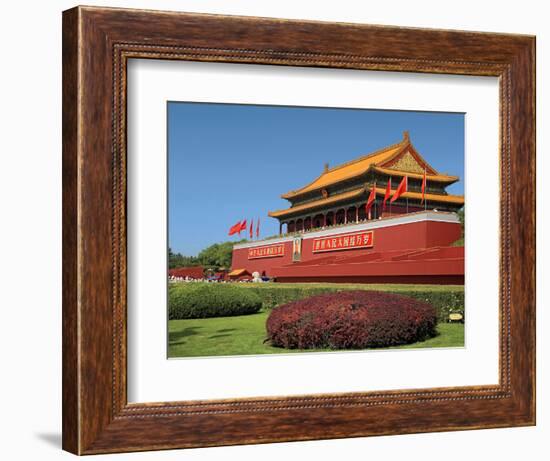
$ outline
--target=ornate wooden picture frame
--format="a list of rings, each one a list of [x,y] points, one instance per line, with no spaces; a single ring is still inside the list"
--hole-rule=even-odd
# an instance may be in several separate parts
[[[535,38],[528,36],[390,27],[86,7],[79,7],[63,12],[63,449],[78,454],[85,454],[301,440],[531,425],[535,424]],[[126,283],[126,64],[132,58],[261,64],[499,77],[500,91],[500,214],[501,226],[499,366],[499,385],[279,397],[133,404],[127,402]]]

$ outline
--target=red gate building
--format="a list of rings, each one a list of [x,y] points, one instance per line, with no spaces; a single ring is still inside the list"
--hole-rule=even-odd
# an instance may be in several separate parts
[[[440,173],[430,166],[411,143],[406,131],[402,140],[398,143],[332,168],[326,165],[322,174],[305,186],[282,195],[290,204],[289,208],[269,212],[269,216],[279,220],[281,234],[274,238],[234,245],[232,264],[233,270],[244,269],[250,273],[257,272],[283,282],[307,282],[320,281],[343,282],[433,283],[464,284],[464,246],[450,246],[461,237],[461,225],[456,212],[464,206],[464,196],[448,194],[445,188],[460,179],[456,176]],[[406,176],[408,190],[392,203],[383,201],[388,183],[391,196]],[[369,196],[374,189],[376,198],[368,213],[365,206]]]

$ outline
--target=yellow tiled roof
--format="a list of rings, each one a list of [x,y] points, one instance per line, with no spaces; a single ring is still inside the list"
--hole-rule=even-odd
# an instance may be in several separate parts
[[[464,204],[464,195],[445,195],[425,193],[425,198],[428,202],[432,202],[449,203],[460,205]],[[408,192],[403,193],[401,197],[422,200],[422,192],[412,192],[408,191]],[[377,195],[385,196],[385,188],[381,188],[377,187],[376,190]],[[392,196],[396,190],[392,188],[391,192]]]
[[[268,213],[269,216],[274,217],[278,217],[304,210],[339,202],[340,201],[359,196],[365,192],[365,188],[361,187],[350,191],[317,200],[303,204],[287,209],[273,211]]]
[[[400,152],[403,148],[409,144],[409,140],[404,140],[396,144],[384,148],[375,152],[329,169],[323,173],[312,182],[302,188],[283,194],[281,198],[288,198],[314,190],[357,176],[366,172],[371,165],[388,160]]]
[[[423,178],[423,174],[407,172],[385,168],[377,166],[372,166],[373,170],[380,172],[384,174],[398,176],[407,176],[412,178],[421,179]],[[446,182],[450,184],[455,182],[459,180],[459,176],[452,176],[440,174],[434,175],[427,174],[427,181]]]
[[[228,275],[228,276],[233,276],[231,277],[243,275],[249,273],[245,270],[247,269],[233,269]]]
[[[441,182],[450,184],[456,182],[459,178],[455,176],[451,176],[440,174],[427,163],[411,144],[408,132],[405,132],[402,140],[398,143],[383,148],[370,154],[362,156],[353,160],[329,169],[325,171],[313,181],[304,187],[285,193],[281,197],[287,199],[312,191],[321,189],[330,185],[365,174],[370,168],[388,175],[403,176],[409,176],[413,178],[422,178],[422,174],[386,168],[382,165],[387,165],[391,160],[397,157],[408,148],[413,151],[420,161],[424,163],[428,171],[427,178],[431,181]]]
[[[350,191],[310,202],[286,209],[269,212],[268,215],[275,218],[279,218],[293,214],[297,212],[311,209],[340,202],[347,199],[358,197],[364,194],[365,198],[370,191],[370,188],[361,187]],[[459,205],[464,205],[464,196],[460,195],[451,195],[435,194],[425,193],[425,199],[429,202],[447,203]],[[422,196],[422,192],[406,192],[401,196],[404,198],[410,198],[416,200],[421,200]],[[378,196],[385,196],[386,188],[376,187],[376,192]],[[391,189],[392,197],[396,189]]]

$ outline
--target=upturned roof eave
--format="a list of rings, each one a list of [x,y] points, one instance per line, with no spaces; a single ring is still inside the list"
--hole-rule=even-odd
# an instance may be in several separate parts
[[[281,198],[286,199],[298,197],[307,193],[315,192],[327,187],[347,181],[351,179],[358,178],[369,173],[369,172],[374,171],[379,172],[384,174],[400,176],[401,177],[406,176],[418,179],[422,179],[423,175],[421,174],[408,172],[400,170],[396,170],[380,167],[375,164],[371,164],[363,171],[343,178],[330,184],[313,188],[301,193],[297,192],[292,194],[288,193],[281,195]],[[456,183],[459,179],[457,176],[450,176],[438,174],[439,175],[427,175],[427,181],[439,182],[448,185]],[[321,174],[314,182],[318,180],[322,176]]]
[[[298,207],[268,212],[268,216],[275,218],[287,217],[297,213],[310,211],[328,205],[335,205],[343,201],[359,197],[363,193],[368,192],[368,189],[362,188],[361,190],[357,190],[357,194],[349,194],[339,200],[334,200],[328,203],[325,200],[321,201],[313,202],[311,206],[305,206],[309,204],[299,205]],[[464,205],[464,196],[454,195],[441,195],[426,193],[424,198],[429,202],[444,203],[454,205]],[[404,198],[409,198],[417,200],[421,198],[422,194],[419,192],[406,191],[402,196]],[[376,196],[384,196],[386,191],[385,188],[376,187]],[[395,193],[396,189],[391,189],[391,197]]]
[[[396,159],[408,149],[418,162],[422,163],[427,171],[427,180],[450,185],[458,181],[459,177],[441,174],[431,166],[421,154],[415,148],[409,138],[408,132],[404,132],[404,138],[399,142],[385,147],[368,154],[336,166],[323,172],[312,181],[306,185],[298,189],[287,192],[281,195],[281,198],[288,200],[302,196],[309,193],[319,191],[325,188],[362,176],[373,170],[387,174],[393,174],[397,176],[407,176],[418,179],[423,177],[422,174],[396,170],[383,166],[387,165]],[[368,162],[370,158],[372,160],[361,170],[319,185],[315,186],[325,175],[361,162]],[[381,156],[383,158],[375,158]]]
[[[286,199],[292,198],[314,191],[319,190],[331,185],[365,174],[373,163],[369,163],[365,169],[360,172],[341,179],[332,183],[310,188],[326,174],[341,169],[359,162],[365,161],[372,157],[374,157],[382,154],[386,151],[391,151],[395,149],[398,150],[387,157],[389,158],[382,159],[375,163],[386,162],[393,158],[404,150],[406,147],[411,145],[410,140],[406,138],[399,142],[377,150],[371,153],[349,161],[323,172],[312,181],[306,185],[298,189],[287,192],[281,195],[281,198]]]
[[[371,165],[371,169],[388,175],[405,176],[411,177],[417,179],[422,179],[424,174],[417,173],[413,173],[400,170],[395,170],[378,166],[376,165]],[[443,174],[431,175],[427,174],[427,181],[437,182],[444,183],[448,185],[454,184],[459,180],[459,176],[441,175]]]
[[[269,211],[267,216],[277,218],[283,216],[317,208],[321,208],[328,205],[338,204],[343,201],[356,198],[367,192],[364,186],[354,190],[323,199],[317,200],[312,202],[281,210]]]

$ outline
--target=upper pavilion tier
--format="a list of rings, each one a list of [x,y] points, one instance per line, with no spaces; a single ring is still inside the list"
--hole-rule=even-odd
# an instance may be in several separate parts
[[[455,211],[464,205],[464,197],[460,195],[449,195],[444,188],[458,181],[460,177],[441,173],[431,166],[414,147],[406,130],[401,141],[350,161],[330,168],[326,164],[322,174],[305,186],[285,193],[281,197],[291,202],[290,208],[269,212],[269,216],[276,218],[287,223],[291,220],[314,218],[319,215],[325,215],[324,222],[328,213],[336,214],[340,211],[344,211],[344,220],[350,208],[355,208],[357,219],[361,218],[360,209],[366,200],[373,184],[376,184],[376,194],[384,196],[388,178],[391,182],[392,195],[404,176],[408,177],[408,191],[393,206],[392,214],[410,211],[418,211],[422,197],[421,188],[424,173],[426,173],[427,186],[425,195],[430,207],[448,211]],[[383,213],[379,206],[375,206],[374,214],[377,218]],[[330,216],[329,219],[336,223],[340,220]]]
[[[449,185],[459,180],[458,176],[451,176],[437,172],[416,150],[412,144],[407,130],[400,142],[386,147],[329,169],[327,164],[322,174],[309,184],[301,188],[285,193],[280,197],[290,199],[312,191],[317,190],[357,177],[364,175],[370,170],[395,176],[406,176],[422,179],[425,168],[428,181],[435,181]]]

